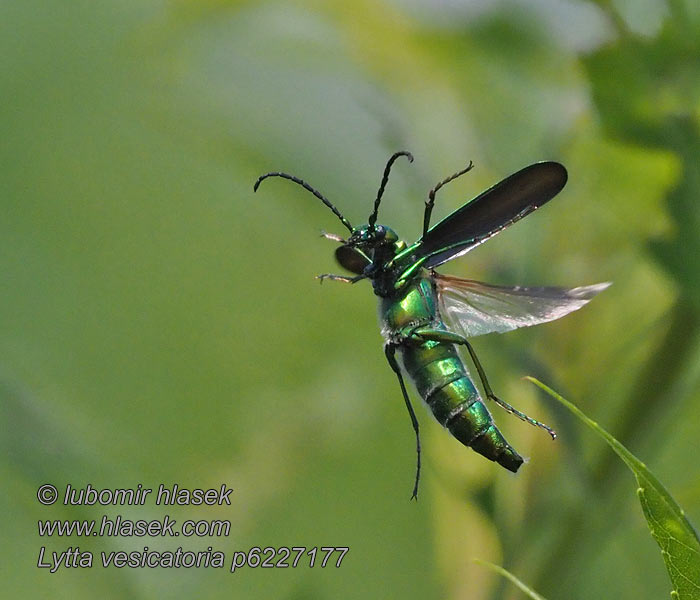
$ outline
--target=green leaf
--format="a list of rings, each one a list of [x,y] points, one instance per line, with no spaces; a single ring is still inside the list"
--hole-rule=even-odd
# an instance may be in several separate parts
[[[619,442],[575,406],[544,384],[532,377],[525,378],[539,387],[566,407],[585,424],[604,439],[633,472],[638,484],[637,494],[645,517],[652,535],[660,547],[673,586],[672,597],[679,600],[700,600],[700,540],[697,533],[685,516],[684,512],[664,487],[647,468],[644,463],[640,461]]]
[[[535,592],[514,575],[502,567],[489,562],[478,559],[475,559],[475,562],[488,567],[512,582],[517,587],[531,598],[534,600],[546,600],[544,597]]]

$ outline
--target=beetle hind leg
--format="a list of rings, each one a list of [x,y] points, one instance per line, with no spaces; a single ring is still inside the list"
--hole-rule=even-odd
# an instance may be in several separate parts
[[[549,433],[553,440],[558,436],[555,431],[547,425],[532,418],[515,408],[513,406],[497,397],[493,392],[488,381],[485,373],[471,344],[466,340],[463,341],[467,348],[476,368],[485,391],[487,398],[493,401],[499,406],[511,414],[532,425],[543,429]]]
[[[555,431],[547,425],[536,420],[530,417],[499,398],[494,394],[486,376],[486,374],[472,346],[467,339],[458,334],[443,330],[417,327],[412,330],[411,335],[419,339],[426,340],[433,340],[441,342],[465,345],[475,366],[484,389],[486,397],[511,414],[532,425],[543,429],[549,433],[552,439],[556,439],[557,435]]]
[[[411,419],[416,438],[416,445],[417,459],[415,480],[411,498],[417,500],[421,466],[421,449],[419,428],[419,424],[409,398],[399,364],[396,360],[395,353],[396,343],[387,343],[384,348],[387,359],[392,369],[397,375],[405,403]]]
[[[495,402],[499,406],[511,414],[532,425],[543,429],[549,433],[552,439],[556,439],[557,435],[555,431],[547,425],[532,418],[515,408],[513,406],[494,395],[493,392],[487,392],[487,398]]]

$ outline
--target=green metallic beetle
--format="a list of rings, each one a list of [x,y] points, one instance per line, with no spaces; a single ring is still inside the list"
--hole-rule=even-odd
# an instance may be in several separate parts
[[[386,166],[368,223],[356,228],[320,193],[304,181],[287,173],[273,172],[262,175],[254,185],[254,192],[267,177],[281,177],[297,183],[320,199],[340,220],[350,232],[348,239],[324,232],[325,237],[341,243],[335,253],[338,263],[356,276],[352,277],[324,274],[317,278],[352,283],[369,278],[380,301],[379,312],[387,360],[397,376],[416,436],[417,462],[412,498],[417,498],[421,464],[419,425],[408,395],[396,354],[398,349],[405,370],[437,420],[459,441],[489,459],[516,473],[524,460],[500,433],[480,396],[458,351],[458,345],[466,348],[475,366],[487,398],[521,419],[547,430],[554,440],[556,434],[551,428],[529,417],[495,396],[474,350],[467,338],[494,332],[503,332],[557,319],[581,307],[610,284],[606,283],[568,289],[551,287],[501,287],[438,274],[436,267],[467,252],[546,203],[563,188],[567,180],[567,170],[557,162],[535,163],[513,174],[467,203],[430,229],[430,218],[437,190],[472,169],[473,163],[437,184],[429,193],[425,206],[422,237],[409,246],[389,227],[376,224],[379,207],[393,163],[402,155],[413,161],[410,152],[402,151],[392,155]]]

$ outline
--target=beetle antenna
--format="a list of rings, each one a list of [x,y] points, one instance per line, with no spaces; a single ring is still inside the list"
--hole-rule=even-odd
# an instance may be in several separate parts
[[[352,233],[354,229],[350,223],[331,202],[315,189],[307,183],[301,179],[292,175],[280,172],[271,172],[260,176],[256,181],[253,188],[255,193],[256,192],[261,182],[270,177],[280,177],[295,182],[313,194],[325,204],[340,220],[347,229]]]
[[[411,163],[414,161],[413,157],[411,153],[407,151],[400,151],[393,154],[388,161],[384,171],[383,176],[374,205],[373,211],[369,218],[368,222],[370,229],[373,229],[377,219],[379,205],[389,178],[389,174],[394,162],[401,156],[406,156]]]

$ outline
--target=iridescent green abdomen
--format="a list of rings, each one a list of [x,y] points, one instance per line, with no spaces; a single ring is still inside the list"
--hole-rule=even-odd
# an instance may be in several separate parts
[[[449,430],[452,435],[465,445],[515,473],[524,461],[508,443],[493,422],[491,415],[481,399],[454,344],[441,341],[426,341],[419,338],[421,327],[447,331],[438,310],[436,293],[431,278],[423,276],[408,284],[399,296],[382,299],[380,306],[383,333],[388,341],[398,343],[405,371],[413,381],[422,399],[427,403],[438,422]]]

